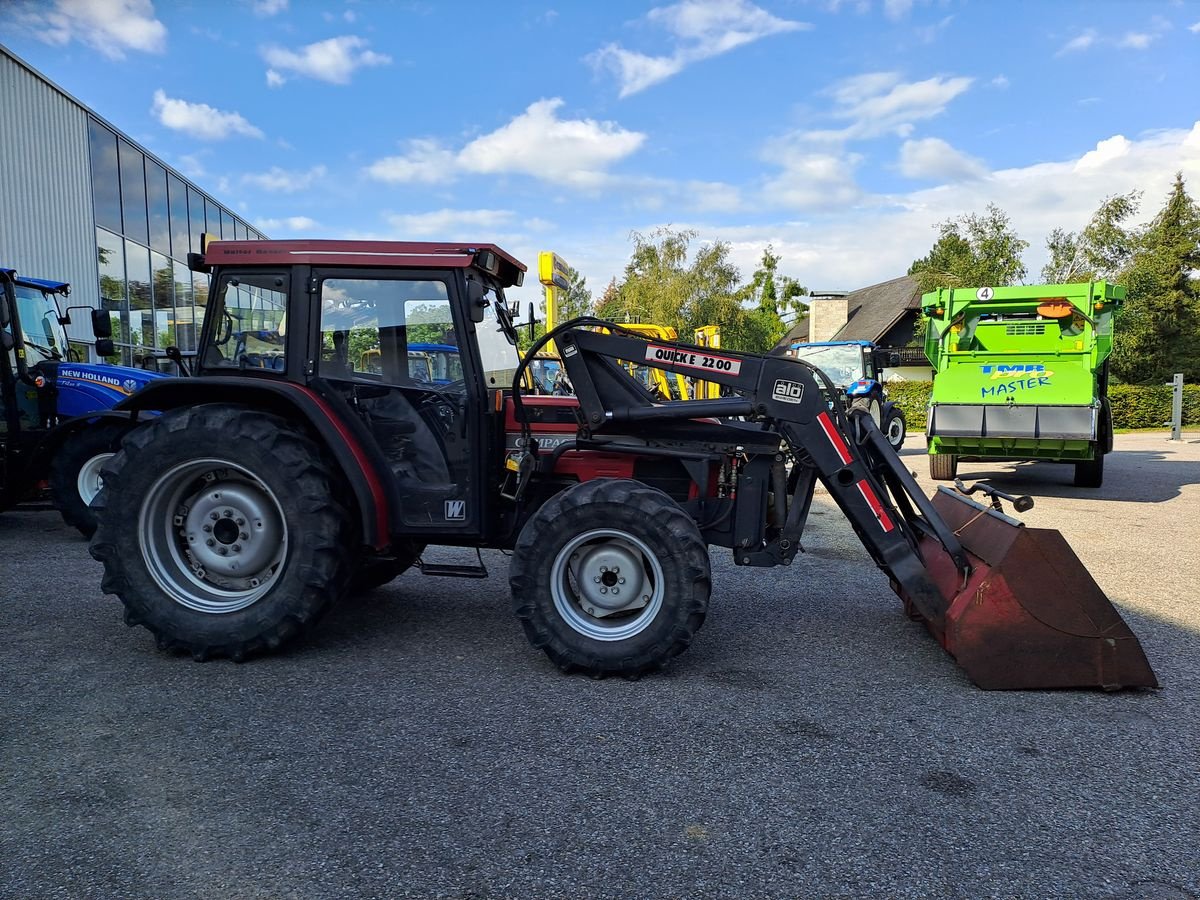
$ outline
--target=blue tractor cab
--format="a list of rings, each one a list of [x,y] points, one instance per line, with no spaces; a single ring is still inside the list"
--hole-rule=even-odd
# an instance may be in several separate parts
[[[819,368],[833,384],[845,392],[847,405],[862,407],[869,412],[894,449],[899,450],[903,444],[906,433],[906,422],[902,412],[894,403],[889,401],[879,373],[895,352],[880,348],[868,341],[831,341],[829,342],[793,343],[786,355],[803,360]]]

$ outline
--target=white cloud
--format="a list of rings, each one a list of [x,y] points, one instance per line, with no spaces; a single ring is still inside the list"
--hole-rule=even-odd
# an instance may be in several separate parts
[[[896,20],[904,17],[909,13],[913,5],[913,0],[884,0],[883,4],[885,13],[890,18]]]
[[[36,0],[19,0],[15,3],[5,5],[5,18],[43,42],[61,47],[75,40],[88,45],[110,59],[124,59],[127,50],[162,54],[166,48],[167,28],[156,16],[152,0],[56,0],[52,4]]]
[[[402,156],[386,157],[375,162],[367,168],[367,174],[378,180],[391,183],[417,183],[430,184],[445,183],[455,179],[457,171],[456,155],[431,139],[415,139],[408,142],[408,152]]]
[[[332,38],[307,45],[295,51],[273,45],[262,48],[261,53],[280,84],[286,73],[341,85],[348,84],[356,70],[363,67],[391,64],[391,57],[366,49],[367,41],[357,36],[348,35]]]
[[[279,73],[272,69],[268,69],[266,72],[266,82],[268,86],[273,88],[282,86],[287,80]]]
[[[1067,42],[1060,48],[1056,54],[1058,56],[1087,49],[1097,42],[1098,35],[1095,29],[1089,28]]]
[[[785,140],[769,143],[764,155],[767,160],[781,167],[783,171],[767,180],[761,199],[766,204],[810,211],[833,209],[852,205],[860,199],[862,192],[854,178],[854,171],[862,160],[861,155],[829,152],[810,152]]]
[[[287,10],[289,4],[289,0],[252,0],[251,5],[255,15],[262,17],[271,17]]]
[[[255,224],[258,229],[266,233],[282,231],[291,232],[312,232],[318,224],[314,219],[304,216],[293,216],[281,218],[261,218],[256,220]]]
[[[279,167],[272,167],[265,173],[249,173],[242,176],[241,181],[266,191],[284,193],[292,193],[308,189],[326,176],[326,166],[318,165],[305,172],[294,172],[285,170]]]
[[[747,0],[684,0],[673,5],[653,8],[645,17],[646,21],[665,30],[674,45],[673,52],[664,55],[652,56],[626,49],[615,43],[608,44],[584,58],[598,71],[606,71],[616,76],[621,97],[627,97],[676,74],[689,65],[730,51],[736,48],[772,35],[811,28],[811,24],[777,18]]]
[[[1157,39],[1158,35],[1144,32],[1127,32],[1118,43],[1118,47],[1129,49],[1147,49],[1153,41]]]
[[[588,119],[559,119],[555,112],[564,104],[560,98],[538,100],[500,129],[472,140],[455,153],[432,140],[410,141],[407,154],[379,160],[367,167],[366,173],[376,179],[397,183],[434,183],[450,181],[458,174],[523,174],[556,184],[580,187],[596,187],[605,181],[609,167],[638,150],[645,140],[644,134],[623,129],[614,122]]]
[[[202,140],[221,140],[235,134],[261,139],[264,133],[236,112],[224,112],[206,104],[194,103],[169,97],[160,89],[155,91],[152,112],[165,127],[182,132]]]
[[[952,182],[981,178],[987,175],[987,168],[981,161],[957,150],[943,140],[936,138],[906,141],[901,147],[899,165],[901,173],[908,178]]]
[[[473,210],[453,209],[442,209],[426,213],[390,215],[386,220],[390,226],[406,239],[435,238],[456,239],[486,236],[510,224],[514,218],[512,211],[484,209]]]
[[[1006,89],[1010,84],[1009,80],[1005,75],[1001,74],[993,78],[989,83],[989,85],[998,89]]]
[[[1200,34],[1200,21],[1198,21],[1187,28],[1192,33]]]
[[[691,208],[699,212],[735,212],[744,208],[740,191],[734,186],[719,182],[690,181],[681,185],[682,197],[690,204]]]
[[[835,107],[831,114],[835,118],[849,120],[850,124],[842,129],[807,131],[800,136],[809,141],[840,141],[871,138],[891,133],[904,137],[911,133],[915,122],[932,118],[942,113],[949,102],[967,90],[974,81],[969,77],[935,77],[917,82],[901,82],[899,75],[893,72],[877,72],[853,76],[834,85],[828,92],[834,98]]]

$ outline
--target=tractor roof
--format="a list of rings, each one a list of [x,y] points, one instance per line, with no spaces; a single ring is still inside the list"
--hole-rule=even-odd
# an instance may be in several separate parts
[[[203,266],[248,264],[255,265],[285,265],[300,264],[338,266],[382,266],[414,268],[477,268],[496,276],[504,287],[522,284],[526,265],[492,243],[454,243],[334,240],[257,240],[253,241],[212,241],[207,245],[202,262]]]
[[[69,284],[61,282],[18,276],[16,270],[5,267],[0,267],[0,272],[12,279],[15,284],[56,293],[61,293],[65,296],[69,291]]]

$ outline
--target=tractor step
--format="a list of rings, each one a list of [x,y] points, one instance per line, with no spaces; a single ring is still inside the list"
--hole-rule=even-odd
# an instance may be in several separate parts
[[[458,577],[467,578],[487,578],[489,574],[485,566],[454,565],[436,564],[422,564],[419,569],[423,575],[430,576]]]

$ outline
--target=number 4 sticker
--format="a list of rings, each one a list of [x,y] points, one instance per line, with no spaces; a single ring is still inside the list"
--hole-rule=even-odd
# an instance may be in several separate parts
[[[977,300],[984,302],[990,301],[994,295],[994,289],[990,287],[982,287],[977,290],[976,295]]]

